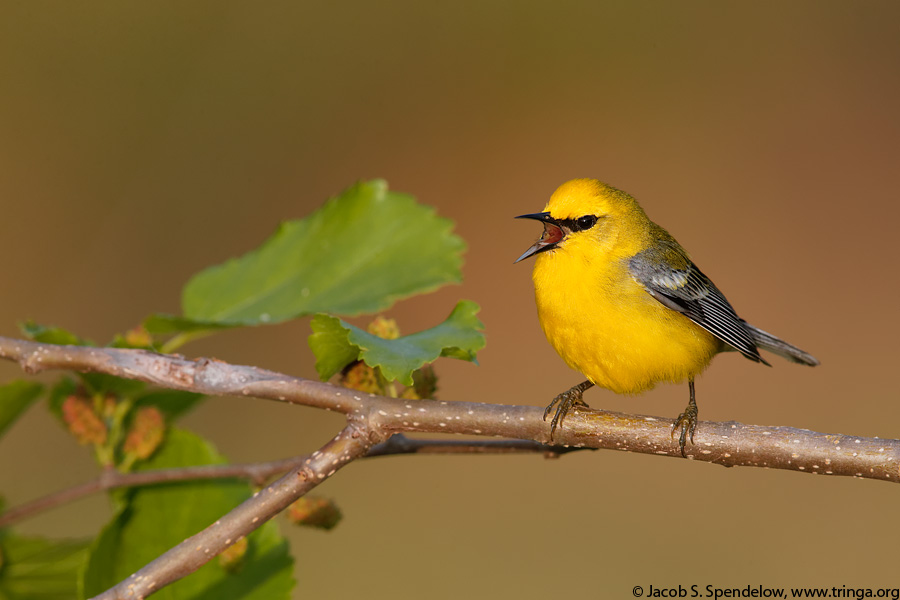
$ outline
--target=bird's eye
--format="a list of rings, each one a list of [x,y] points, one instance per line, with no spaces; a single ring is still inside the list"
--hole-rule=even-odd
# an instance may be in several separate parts
[[[586,215],[576,219],[576,223],[578,230],[587,230],[591,228],[595,225],[597,221],[597,217],[594,215]]]

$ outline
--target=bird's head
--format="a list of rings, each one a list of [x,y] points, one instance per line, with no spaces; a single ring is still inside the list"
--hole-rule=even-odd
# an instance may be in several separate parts
[[[579,240],[595,244],[604,241],[609,244],[616,242],[612,234],[626,227],[641,227],[646,220],[646,215],[634,199],[626,193],[594,179],[575,179],[565,183],[556,190],[542,212],[522,215],[516,217],[541,221],[544,226],[543,236],[514,262],[518,262],[536,254],[560,248]]]

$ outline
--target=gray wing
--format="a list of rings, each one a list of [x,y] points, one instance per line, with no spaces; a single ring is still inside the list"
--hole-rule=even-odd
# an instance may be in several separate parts
[[[680,248],[664,241],[655,247],[642,251],[629,260],[629,269],[632,275],[647,291],[654,298],[667,307],[685,315],[698,325],[738,351],[751,360],[769,365],[761,356],[750,332],[724,296],[707,276],[702,273],[684,254]],[[679,267],[672,266],[672,262],[681,263]]]

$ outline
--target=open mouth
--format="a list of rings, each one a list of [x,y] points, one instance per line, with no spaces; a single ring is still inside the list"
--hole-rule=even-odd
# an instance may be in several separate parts
[[[544,231],[541,238],[536,242],[515,261],[516,263],[536,254],[555,248],[559,242],[563,240],[565,236],[565,232],[558,224],[557,220],[552,218],[548,212],[522,215],[515,218],[527,218],[540,221],[544,224]]]

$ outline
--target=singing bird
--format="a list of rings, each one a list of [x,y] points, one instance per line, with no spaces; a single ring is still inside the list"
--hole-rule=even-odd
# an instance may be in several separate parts
[[[550,425],[550,438],[573,406],[587,406],[581,395],[594,384],[621,394],[635,394],[651,389],[659,382],[688,383],[690,396],[688,407],[676,418],[671,435],[680,427],[679,446],[683,457],[687,437],[693,442],[698,417],[694,381],[718,352],[737,351],[752,361],[770,365],[759,354],[761,348],[796,363],[813,366],[820,362],[808,353],[742,320],[713,282],[698,269],[682,246],[665,230],[650,220],[632,196],[595,179],[576,179],[563,184],[554,193],[542,212],[518,216],[543,222],[543,236],[515,261],[536,256],[533,277],[539,321],[549,342],[568,365],[588,379],[555,397],[544,412],[544,421],[557,406]]]

